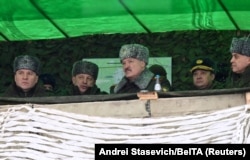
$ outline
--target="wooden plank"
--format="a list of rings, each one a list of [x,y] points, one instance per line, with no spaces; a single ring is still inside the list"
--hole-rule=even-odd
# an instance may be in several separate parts
[[[166,100],[165,99],[151,100],[151,115],[155,117],[159,116],[178,115],[188,114],[197,112],[214,111],[216,110],[228,108],[236,106],[245,105],[245,97],[243,93],[241,94],[235,94],[217,95],[190,97],[174,98],[170,98]]]
[[[59,104],[39,105],[35,106],[38,107],[44,107],[51,108],[73,113],[82,114],[91,116],[112,117],[147,117],[148,113],[145,109],[145,101],[135,100],[129,100],[125,101],[114,101],[94,102],[73,103],[65,104]]]
[[[157,117],[163,116],[182,115],[201,112],[212,111],[228,108],[236,106],[245,105],[246,101],[245,93],[238,93],[236,94],[210,95],[206,96],[181,97],[177,97],[161,98],[154,100],[126,100],[114,101],[92,102],[69,103],[57,104],[37,104],[33,103],[33,107],[45,107],[60,110],[66,112],[81,114],[92,116],[111,117],[146,117],[150,116]],[[6,110],[11,107],[16,105],[6,105],[1,107],[0,112]],[[150,112],[146,109],[147,103],[149,106]]]
[[[193,113],[200,112],[210,111],[228,108],[236,106],[245,105],[245,97],[243,93],[241,94],[236,94],[216,95],[192,97],[165,98],[160,98],[156,100],[150,100],[150,106],[151,116],[157,117],[159,116],[180,115]],[[43,107],[58,109],[64,111],[93,116],[114,117],[145,117],[150,116],[146,109],[146,100],[125,100],[123,101],[115,101],[93,102],[76,103],[68,104],[63,104],[43,105]]]

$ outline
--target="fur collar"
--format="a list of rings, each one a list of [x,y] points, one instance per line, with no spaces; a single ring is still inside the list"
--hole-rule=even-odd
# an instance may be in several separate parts
[[[152,79],[154,75],[153,73],[146,68],[141,74],[140,76],[135,79],[136,80],[132,82],[142,90],[146,88]],[[119,83],[118,83],[114,89],[114,93],[117,93],[119,90],[123,88],[126,83],[129,83],[129,80],[125,77],[123,77]]]

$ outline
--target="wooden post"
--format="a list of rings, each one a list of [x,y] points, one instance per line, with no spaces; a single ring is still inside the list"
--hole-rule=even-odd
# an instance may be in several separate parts
[[[245,96],[246,98],[246,104],[250,105],[250,92],[246,92]]]

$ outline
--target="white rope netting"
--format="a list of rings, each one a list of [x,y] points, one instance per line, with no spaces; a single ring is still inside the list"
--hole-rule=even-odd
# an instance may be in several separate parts
[[[1,130],[0,137],[0,159],[28,159],[51,160],[60,159],[64,160],[69,159],[94,159],[94,144],[99,143],[249,143],[249,115],[247,106],[240,106],[217,111],[191,115],[168,117],[132,118],[117,118],[97,117],[65,112],[58,110],[40,107],[34,108],[28,105],[12,106],[7,110],[0,112],[0,125]]]

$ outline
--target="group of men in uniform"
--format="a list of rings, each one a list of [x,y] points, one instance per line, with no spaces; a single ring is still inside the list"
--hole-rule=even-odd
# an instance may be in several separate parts
[[[154,86],[156,82],[155,75],[160,75],[161,77],[160,81],[162,86],[162,92],[165,92],[173,90],[167,78],[167,74],[163,67],[158,65],[154,65],[148,68],[149,52],[148,48],[140,44],[126,44],[121,47],[119,54],[120,61],[122,65],[124,73],[124,76],[119,83],[114,85],[110,90],[110,94],[131,93],[140,92],[141,90],[154,91]],[[32,97],[47,96],[45,89],[38,83],[41,70],[41,61],[36,57],[28,55],[22,55],[15,58],[13,65],[14,79],[13,83],[9,87],[3,95],[6,97]],[[241,38],[233,38],[230,49],[232,56],[231,60],[232,78],[232,82],[231,87],[237,88],[238,87],[250,87],[250,41],[249,37],[243,37]],[[99,68],[95,63],[84,60],[79,60],[74,63],[72,69],[72,87],[71,92],[67,95],[84,95],[107,94],[109,93],[103,91],[95,84],[98,77]],[[212,89],[216,88],[215,78],[216,74],[213,61],[207,58],[197,58],[192,64],[190,71],[193,77],[193,89]]]

